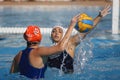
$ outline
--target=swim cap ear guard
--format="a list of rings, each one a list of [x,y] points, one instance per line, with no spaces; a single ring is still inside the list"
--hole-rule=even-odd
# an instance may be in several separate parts
[[[83,33],[87,32],[93,28],[93,21],[92,17],[91,17],[84,13],[82,13],[82,15],[81,13],[77,23],[76,24],[75,29],[80,32]]]
[[[42,38],[42,35],[38,26],[34,26],[30,25],[31,26],[28,26],[24,34],[24,39],[29,42],[40,42]]]

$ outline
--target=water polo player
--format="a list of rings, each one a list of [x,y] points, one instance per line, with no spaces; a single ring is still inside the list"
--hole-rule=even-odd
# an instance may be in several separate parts
[[[56,68],[60,69],[65,73],[73,73],[74,71],[73,66],[75,49],[78,44],[80,44],[80,38],[84,39],[87,34],[98,24],[101,19],[102,18],[106,16],[108,14],[109,14],[110,9],[110,5],[109,5],[106,7],[101,11],[100,11],[98,16],[94,19],[93,19],[86,14],[81,14],[75,27],[75,30],[76,28],[78,32],[79,30],[79,33],[74,35],[75,36],[71,36],[67,44],[67,46],[64,51],[60,52],[57,54],[56,54],[49,56],[48,61],[48,66],[52,68]],[[51,39],[53,43],[53,45],[55,45],[59,43],[62,39],[62,38],[64,35],[64,31],[62,27],[58,26],[57,26],[53,28],[51,34]]]

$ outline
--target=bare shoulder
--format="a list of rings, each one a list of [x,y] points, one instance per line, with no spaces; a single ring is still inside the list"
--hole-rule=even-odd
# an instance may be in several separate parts
[[[22,53],[22,51],[21,51],[14,57],[14,61],[17,63],[19,63]]]
[[[21,56],[22,52],[21,50],[14,58],[12,64],[10,71],[10,73],[14,73],[19,72],[19,67],[18,67]]]

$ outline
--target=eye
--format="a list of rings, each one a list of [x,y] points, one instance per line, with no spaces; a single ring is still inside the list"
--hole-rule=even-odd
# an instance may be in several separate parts
[[[56,31],[54,30],[51,32],[54,33]]]
[[[58,30],[60,31],[58,32],[63,33],[63,30],[61,29]]]

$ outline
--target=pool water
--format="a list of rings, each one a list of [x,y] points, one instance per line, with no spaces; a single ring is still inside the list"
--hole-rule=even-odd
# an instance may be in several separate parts
[[[52,69],[48,68],[45,74],[45,79],[43,80],[119,80],[120,78],[120,35],[115,35],[111,34],[111,28],[112,22],[111,17],[112,19],[112,14],[110,14],[101,20],[101,21],[97,26],[82,42],[76,49],[75,55],[74,68],[75,72],[72,74],[63,74],[60,70]],[[32,24],[41,26],[42,27],[52,27],[55,25],[61,25],[65,27],[69,26],[70,19],[76,14],[84,12],[87,13],[93,17],[95,17],[98,13],[99,9],[103,8],[101,7],[96,6],[92,7],[93,6],[86,7],[82,6],[78,6],[72,5],[74,6],[57,6],[55,9],[54,6],[30,6],[32,7],[26,6],[0,6],[0,26],[3,27],[12,27],[16,26],[21,27],[25,27]],[[23,38],[22,34],[1,34],[5,36],[5,38],[0,40],[0,80],[29,80],[29,79],[23,76],[19,75],[19,73],[15,74],[9,74],[9,72],[13,58],[18,52],[26,47],[26,43],[24,39]],[[43,34],[43,41],[42,39],[41,45],[47,46],[51,45],[51,40],[50,42],[49,34]]]

